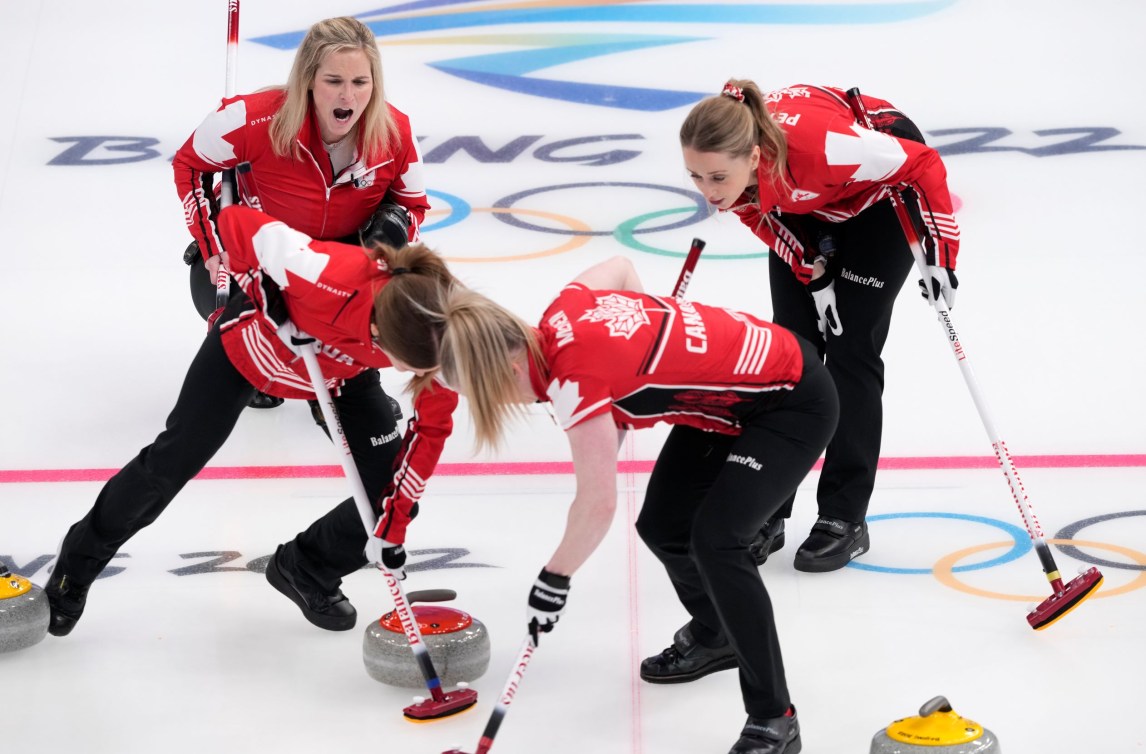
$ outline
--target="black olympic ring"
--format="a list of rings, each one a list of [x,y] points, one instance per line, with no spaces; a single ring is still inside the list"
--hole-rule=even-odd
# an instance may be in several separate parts
[[[695,204],[697,210],[684,219],[671,224],[634,230],[633,234],[665,231],[687,226],[709,217],[708,205],[703,196],[696,192],[678,188],[653,184],[629,182],[587,182],[550,186],[525,190],[500,199],[493,206],[498,209],[510,209],[519,200],[533,195],[555,190],[588,187],[605,187],[614,186],[652,189],[674,193],[685,197]],[[552,228],[531,224],[518,219],[507,213],[494,214],[496,219],[518,228],[562,235],[612,236],[616,230],[586,231]]]
[[[1074,539],[1076,534],[1085,528],[1097,523],[1120,518],[1138,516],[1146,516],[1146,510],[1139,510],[1105,514],[1081,520],[1064,527],[1055,535],[1054,539]],[[1057,545],[1061,552],[1078,560],[1094,565],[1124,570],[1139,571],[1146,570],[1146,566],[1138,564],[1126,564],[1102,559],[1084,553],[1073,545]]]

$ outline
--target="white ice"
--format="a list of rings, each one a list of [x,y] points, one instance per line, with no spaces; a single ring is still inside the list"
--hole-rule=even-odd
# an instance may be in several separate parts
[[[510,163],[482,163],[463,154],[425,168],[430,190],[464,198],[475,210],[466,221],[425,234],[467,281],[533,319],[565,280],[592,263],[621,252],[634,260],[649,289],[669,289],[681,260],[637,251],[604,234],[568,252],[503,262],[562,245],[570,237],[510,227],[489,211],[501,197],[535,188],[585,182],[642,183],[689,190],[675,138],[686,107],[650,113],[566,103],[484,87],[440,72],[429,63],[509,49],[510,41],[457,38],[477,34],[657,34],[694,40],[573,62],[530,74],[539,78],[715,93],[728,76],[753,77],[769,88],[801,82],[853,85],[896,102],[928,132],[962,128],[1009,128],[992,146],[1031,149],[1076,138],[1047,129],[1118,129],[1090,151],[1039,156],[1019,151],[983,151],[946,158],[963,234],[956,325],[1048,538],[1075,521],[1104,519],[1078,532],[1086,558],[1109,560],[1099,595],[1044,632],[1027,628],[1025,606],[1050,594],[1033,553],[999,566],[958,573],[963,591],[932,575],[849,569],[822,575],[796,573],[791,556],[814,519],[814,472],[802,486],[786,545],[761,570],[776,608],[788,677],[809,754],[866,754],[873,733],[938,694],[997,735],[1006,754],[1146,751],[1139,715],[1145,689],[1146,443],[1139,231],[1146,152],[1096,147],[1146,145],[1146,116],[1135,80],[1146,64],[1141,38],[1146,11],[1139,3],[958,1],[913,21],[867,25],[531,24],[410,34],[382,39],[388,94],[412,117],[426,152],[455,136],[475,136],[494,149],[526,134],[542,137]],[[266,412],[247,411],[211,470],[271,468],[280,478],[193,480],[159,521],[125,545],[115,574],[98,582],[75,633],[0,657],[0,751],[61,753],[391,751],[436,754],[456,744],[472,752],[523,637],[526,590],[556,544],[574,484],[569,474],[475,475],[464,464],[483,459],[517,471],[527,462],[568,460],[564,437],[543,412],[520,426],[501,454],[474,459],[465,420],[449,444],[409,538],[415,564],[448,547],[480,567],[416,569],[406,588],[448,588],[492,633],[492,662],[474,711],[431,725],[411,725],[400,714],[415,692],[378,685],[361,667],[362,626],[392,608],[380,576],[364,570],[343,585],[361,615],[359,628],[339,635],[314,629],[247,564],[268,554],[345,495],[344,480],[328,477],[281,478],[283,468],[334,466],[337,458],[301,403]],[[181,252],[188,241],[167,160],[223,93],[225,3],[33,2],[0,4],[0,335],[0,557],[42,585],[60,536],[94,501],[99,481],[60,481],[88,468],[95,480],[120,467],[159,432],[204,328],[189,304]],[[631,532],[647,476],[622,474],[618,518],[606,542],[574,580],[569,612],[539,648],[494,744],[494,754],[719,754],[733,743],[744,716],[735,672],[680,686],[650,686],[635,677],[639,659],[662,650],[685,618],[661,569]],[[1008,541],[1021,520],[950,351],[911,279],[901,295],[888,345],[883,457],[892,467],[880,472],[871,510],[874,547],[858,563],[924,570],[966,548]],[[645,245],[682,252],[695,235],[709,244],[689,293],[695,300],[769,314],[765,261],[717,258],[762,251],[738,223],[715,218],[637,237]],[[238,90],[284,81],[292,54],[250,41],[255,37],[304,28],[319,17],[370,12],[370,3],[247,0],[242,9]],[[685,206],[684,197],[661,190],[615,187],[542,192],[515,205],[609,231],[634,216]],[[163,158],[101,166],[48,164],[81,136],[154,137]],[[539,159],[536,148],[565,139],[627,134],[639,137],[567,150],[564,156],[630,148],[639,155],[606,167]],[[626,444],[621,460],[650,461],[664,434],[650,429]],[[222,571],[179,576],[172,571],[208,561],[212,552],[236,553]],[[1067,579],[1084,562],[1054,549]],[[973,564],[1001,555],[1002,547],[960,561]],[[554,228],[561,222],[522,213],[520,219]],[[931,134],[936,145],[963,138]]]

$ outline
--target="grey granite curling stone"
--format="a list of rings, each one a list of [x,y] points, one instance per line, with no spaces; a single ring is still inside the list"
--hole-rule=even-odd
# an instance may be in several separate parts
[[[414,605],[412,609],[436,672],[445,686],[476,680],[487,671],[490,659],[490,641],[486,627],[479,620],[460,610],[438,605]],[[367,673],[377,681],[394,686],[412,688],[425,687],[426,683],[396,613],[391,611],[367,626],[363,642],[363,659]]]
[[[47,597],[43,590],[26,579],[5,570],[0,576],[0,653],[13,652],[35,645],[47,635],[50,613]]]

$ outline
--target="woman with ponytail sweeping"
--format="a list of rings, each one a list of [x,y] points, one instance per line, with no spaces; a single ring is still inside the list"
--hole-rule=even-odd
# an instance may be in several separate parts
[[[318,341],[318,356],[364,485],[379,516],[374,536],[368,536],[352,498],[344,501],[285,545],[280,546],[267,564],[266,576],[271,585],[294,602],[313,625],[329,630],[350,630],[357,613],[339,588],[343,576],[361,569],[368,561],[381,562],[400,577],[404,576],[406,527],[417,512],[418,499],[451,431],[457,394],[432,380],[438,359],[437,339],[446,293],[455,283],[442,258],[419,243],[396,250],[379,244],[370,249],[338,242],[315,240],[256,210],[234,205],[219,212],[219,231],[225,246],[222,262],[242,286],[209,330],[190,367],[164,431],[103,486],[91,510],[66,532],[46,588],[50,609],[49,633],[61,637],[71,632],[84,611],[89,588],[124,542],[157,519],[185,484],[204,468],[229,436],[255,390],[286,399],[311,399],[314,394],[303,362],[278,329],[288,321]],[[415,414],[403,438],[379,381],[377,369],[390,367],[414,372]]]
[[[587,269],[559,293],[535,329],[482,295],[457,286],[450,291],[441,340],[441,379],[466,397],[479,446],[498,445],[510,419],[529,403],[550,401],[570,444],[577,486],[561,541],[533,584],[528,601],[528,626],[533,635],[552,629],[564,611],[574,574],[602,541],[613,519],[617,501],[617,451],[624,431],[666,423],[672,426],[654,468],[635,528],[666,570],[690,621],[676,632],[672,647],[641,662],[641,677],[652,683],[674,683],[737,667],[748,720],[730,754],[797,754],[801,749],[799,722],[789,696],[772,605],[749,547],[756,533],[794,491],[825,447],[835,427],[838,406],[831,380],[810,343],[778,326],[743,313],[644,293],[631,262],[620,256]]]

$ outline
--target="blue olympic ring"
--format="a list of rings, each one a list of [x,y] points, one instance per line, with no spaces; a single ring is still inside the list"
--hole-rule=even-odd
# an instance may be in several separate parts
[[[984,569],[1003,564],[1017,559],[1033,548],[1026,531],[1014,525],[994,519],[973,515],[938,512],[912,512],[906,513],[881,514],[867,517],[868,523],[898,518],[938,518],[962,520],[985,524],[1002,530],[1012,537],[1014,544],[1009,551],[998,557],[978,563],[952,568],[952,572],[960,572]],[[856,561],[848,562],[848,567],[874,572],[901,574],[932,574],[932,568],[901,568],[873,565]]]
[[[445,217],[422,227],[421,231],[438,230],[461,222],[471,215],[471,205],[463,199],[454,195],[434,190],[427,190],[426,195],[443,199],[449,205],[450,213]]]
[[[646,188],[664,191],[684,196],[695,204],[695,211],[685,219],[672,224],[632,231],[636,233],[645,233],[665,231],[688,226],[706,218],[708,214],[708,206],[704,197],[693,191],[673,187],[654,184],[627,182],[589,182],[550,186],[525,190],[500,199],[493,206],[498,209],[511,209],[514,204],[521,199],[538,194],[556,190],[589,187],[617,187]],[[497,219],[517,228],[555,234],[574,235],[612,236],[617,231],[582,231],[544,227],[522,221],[509,214],[496,214]]]

